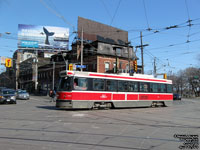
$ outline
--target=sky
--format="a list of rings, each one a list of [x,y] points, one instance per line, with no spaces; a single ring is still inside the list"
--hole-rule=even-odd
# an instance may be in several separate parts
[[[143,39],[142,37],[143,44],[149,44],[144,49],[144,66],[145,73],[150,74],[153,72],[153,63],[155,58],[157,73],[176,73],[180,70],[183,70],[188,67],[199,67],[200,61],[197,59],[200,58],[200,8],[200,0],[0,0],[0,56],[12,57],[15,50],[17,50],[17,44],[18,24],[22,24],[48,26],[55,26],[69,28],[70,40],[70,44],[74,39],[74,33],[77,29],[78,16],[92,20],[124,30],[128,31],[130,44],[135,47],[141,45],[140,34],[142,31]],[[141,50],[137,49],[136,54],[139,59],[137,65],[141,65]]]

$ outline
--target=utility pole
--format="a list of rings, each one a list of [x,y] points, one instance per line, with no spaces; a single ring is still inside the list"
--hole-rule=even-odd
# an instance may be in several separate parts
[[[18,76],[19,68],[17,60],[19,59],[17,59],[15,60],[16,66],[16,72],[15,73],[16,77],[15,81],[16,79],[16,90],[18,90]]]
[[[81,72],[83,71],[83,67],[82,69],[83,63],[83,29],[82,27],[81,36]]]
[[[130,53],[129,46],[130,42],[127,43],[128,55],[128,61],[129,73],[129,75],[131,70],[130,67],[131,69],[130,64]]]
[[[141,51],[142,65],[142,74],[144,74],[144,66],[143,53],[143,45],[142,36],[142,32],[140,32],[141,46]]]
[[[54,90],[54,86],[55,74],[55,62],[53,60],[53,72],[52,85],[52,90]]]
[[[154,77],[156,78],[157,77],[156,66],[156,57],[154,57]]]
[[[115,73],[118,73],[118,68],[117,64],[118,64],[117,51],[117,47],[115,50],[116,61],[115,68]]]
[[[149,44],[144,44],[143,46],[142,36],[142,32],[140,32],[141,45],[135,47],[137,48],[141,48],[141,54],[142,68],[142,74],[144,74],[144,62],[143,53],[143,49],[145,46],[149,46]]]

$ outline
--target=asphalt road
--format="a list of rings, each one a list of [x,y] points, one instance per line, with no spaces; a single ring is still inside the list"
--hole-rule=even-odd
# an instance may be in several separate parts
[[[184,141],[180,141],[179,138],[175,138],[174,135],[182,135],[187,138],[185,135],[189,136],[190,139],[192,135],[200,136],[200,99],[185,99],[181,101],[175,101],[172,107],[146,108],[122,109],[100,110],[78,110],[74,111],[70,110],[60,110],[55,108],[55,102],[49,102],[48,97],[40,97],[32,96],[30,100],[18,100],[16,105],[0,105],[0,150],[89,150],[146,150],[150,149],[155,150],[178,150],[180,146],[184,144]],[[199,140],[198,136],[195,140]]]

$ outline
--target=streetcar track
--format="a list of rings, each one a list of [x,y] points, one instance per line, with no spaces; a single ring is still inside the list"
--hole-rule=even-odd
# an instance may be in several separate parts
[[[127,122],[127,123],[109,122],[110,123],[94,122],[90,121],[89,123],[92,123],[106,125],[114,125],[112,124],[119,125],[135,125],[142,126],[157,127],[166,127],[181,128],[191,128],[200,129],[200,126],[196,126],[184,125],[177,124],[171,125],[161,125],[155,124],[139,123],[130,121],[119,119],[107,117],[108,118],[115,120]],[[7,120],[23,121],[42,122],[52,122],[50,123],[57,121],[55,120],[34,120],[18,119],[12,119],[4,118],[0,118],[0,119]],[[71,123],[82,124],[88,124],[88,121],[82,122],[84,121],[77,121],[75,122],[67,120],[69,121],[64,121],[62,120],[57,122],[65,123],[69,123],[73,124]]]
[[[150,140],[163,141],[179,142],[178,140],[172,139],[174,140],[170,139],[157,138],[147,137],[131,136],[122,135],[116,134],[107,134],[93,133],[85,132],[69,131],[55,131],[51,130],[39,129],[26,129],[10,128],[0,128],[0,130],[18,131],[23,131],[34,132],[38,132],[55,133],[69,134],[82,135],[87,135],[100,136],[104,136],[112,138],[116,137],[125,138],[130,138],[137,139],[148,140],[146,139]]]

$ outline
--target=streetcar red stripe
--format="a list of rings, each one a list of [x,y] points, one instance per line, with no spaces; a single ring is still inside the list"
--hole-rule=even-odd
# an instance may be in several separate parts
[[[125,100],[125,94],[113,94],[113,100]]]
[[[138,100],[138,94],[127,94],[127,100]]]
[[[72,92],[73,100],[111,100],[111,93],[88,93],[78,92],[74,92],[73,94]]]
[[[58,92],[58,99],[62,100],[99,100],[103,101],[114,100],[122,100],[124,101],[126,99],[125,94],[121,93],[120,94],[116,93],[102,93],[84,92]],[[138,94],[131,94],[127,93],[127,100],[161,100],[159,101],[166,100],[173,100],[173,95],[171,94],[144,94],[146,93]]]
[[[57,92],[58,97],[56,98],[60,99],[67,100],[72,100],[72,92]]]
[[[173,99],[173,95],[169,95],[157,94],[139,94],[139,100],[172,100]]]
[[[166,80],[162,80],[152,79],[138,78],[132,77],[128,77],[116,76],[108,75],[94,74],[89,74],[89,76],[103,77],[111,78],[115,78],[120,79],[118,78],[123,79],[132,79],[136,80],[149,81],[165,82],[168,82]]]

